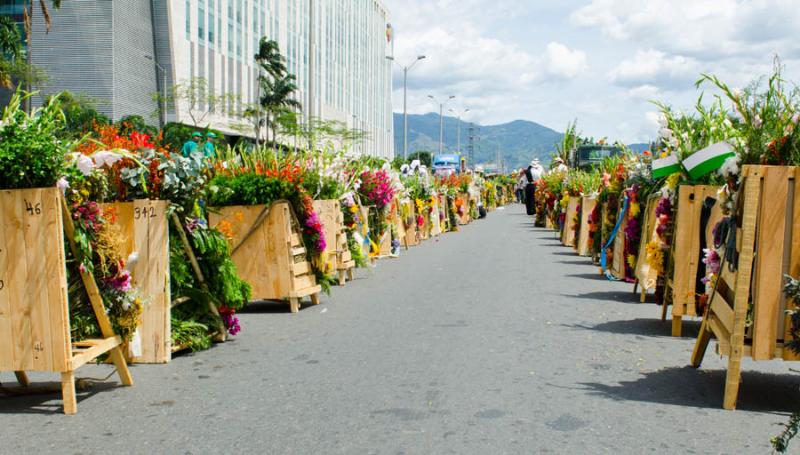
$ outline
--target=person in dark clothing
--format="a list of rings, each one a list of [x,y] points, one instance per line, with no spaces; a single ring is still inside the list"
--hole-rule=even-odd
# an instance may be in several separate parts
[[[526,182],[527,182],[524,190],[525,196],[526,214],[532,216],[536,214],[535,199],[534,197],[535,193],[535,182],[532,170],[533,168],[533,162],[525,171]]]

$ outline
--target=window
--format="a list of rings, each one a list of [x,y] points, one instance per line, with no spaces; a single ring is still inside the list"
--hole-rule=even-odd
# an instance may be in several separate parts
[[[205,43],[206,38],[205,33],[205,13],[204,0],[198,0],[198,37],[201,43]]]
[[[215,16],[214,0],[208,0],[208,42],[209,46],[213,48],[216,42]]]
[[[185,31],[186,39],[189,40],[191,39],[191,5],[190,0],[185,0]]]

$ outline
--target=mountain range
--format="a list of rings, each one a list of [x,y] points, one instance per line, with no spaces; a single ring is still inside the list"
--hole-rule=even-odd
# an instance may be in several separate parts
[[[562,141],[564,134],[532,121],[516,120],[511,122],[497,125],[482,125],[462,120],[460,128],[460,142],[462,155],[470,157],[470,135],[475,136],[473,156],[469,159],[476,164],[485,163],[494,163],[499,155],[506,170],[527,166],[533,158],[538,158],[544,163],[548,163],[557,143]],[[423,150],[438,154],[439,146],[440,118],[438,114],[431,113],[422,115],[408,115],[408,154]],[[444,133],[443,148],[445,153],[456,153],[458,149],[458,119],[454,117],[444,116]],[[395,156],[403,156],[403,113],[394,113]],[[638,153],[648,149],[647,144],[633,144],[629,146]]]

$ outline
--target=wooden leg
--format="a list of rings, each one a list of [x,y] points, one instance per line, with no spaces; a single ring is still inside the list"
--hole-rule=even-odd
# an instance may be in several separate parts
[[[741,368],[742,348],[738,348],[731,347],[731,355],[728,362],[728,367],[726,377],[723,408],[727,410],[734,410],[736,406],[741,378]]]
[[[289,300],[291,313],[298,313],[299,311],[300,304],[299,303],[299,299],[295,298],[290,298]]]
[[[695,368],[699,368],[701,364],[711,338],[711,332],[708,326],[707,318],[704,318],[702,322],[700,330],[691,358],[691,365]]]
[[[668,306],[665,301],[662,304],[662,308],[661,321],[666,321],[666,318],[668,310]]]
[[[126,386],[132,386],[133,384],[132,376],[131,375],[121,347],[117,347],[108,352],[110,357],[116,368],[120,378],[121,383]]]
[[[353,281],[354,279],[354,273],[353,268],[349,268],[347,272],[347,276],[348,280]]]
[[[320,304],[319,295],[317,294],[312,294],[310,297],[311,301],[313,305],[318,305]]]
[[[638,289],[639,283],[639,282],[637,278],[634,283],[633,294],[636,294]]]
[[[682,331],[682,316],[673,316],[672,321],[672,336],[675,337],[681,337]]]
[[[31,384],[27,375],[24,371],[15,371],[15,375],[17,380],[20,385],[24,387],[27,387]]]
[[[646,301],[647,289],[643,288],[642,288],[640,296],[640,303],[645,303]]]
[[[77,413],[77,404],[75,388],[75,379],[73,371],[61,373],[62,393],[63,405],[64,413],[68,415],[72,415]]]
[[[339,270],[338,272],[338,276],[339,286],[344,286],[346,282],[346,271],[344,270]]]

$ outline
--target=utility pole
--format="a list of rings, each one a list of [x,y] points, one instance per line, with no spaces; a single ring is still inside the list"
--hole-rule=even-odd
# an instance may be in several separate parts
[[[308,103],[306,108],[307,112],[307,121],[309,136],[309,151],[314,151],[314,141],[312,127],[312,120],[315,114],[314,94],[315,90],[315,40],[316,36],[315,29],[315,0],[309,0],[309,6],[310,10],[309,19],[308,67]]]
[[[400,67],[403,69],[403,138],[404,136],[403,145],[403,155],[404,161],[407,161],[408,151],[408,126],[407,103],[407,78],[409,70],[418,62],[426,58],[426,55],[420,55],[409,65]],[[395,62],[394,56],[387,56],[386,59]]]
[[[440,156],[443,152],[444,128],[443,110],[446,103],[455,98],[455,95],[451,95],[444,101],[440,103],[437,100],[433,95],[428,95],[428,98],[439,104],[440,110],[440,126],[439,149]]]

